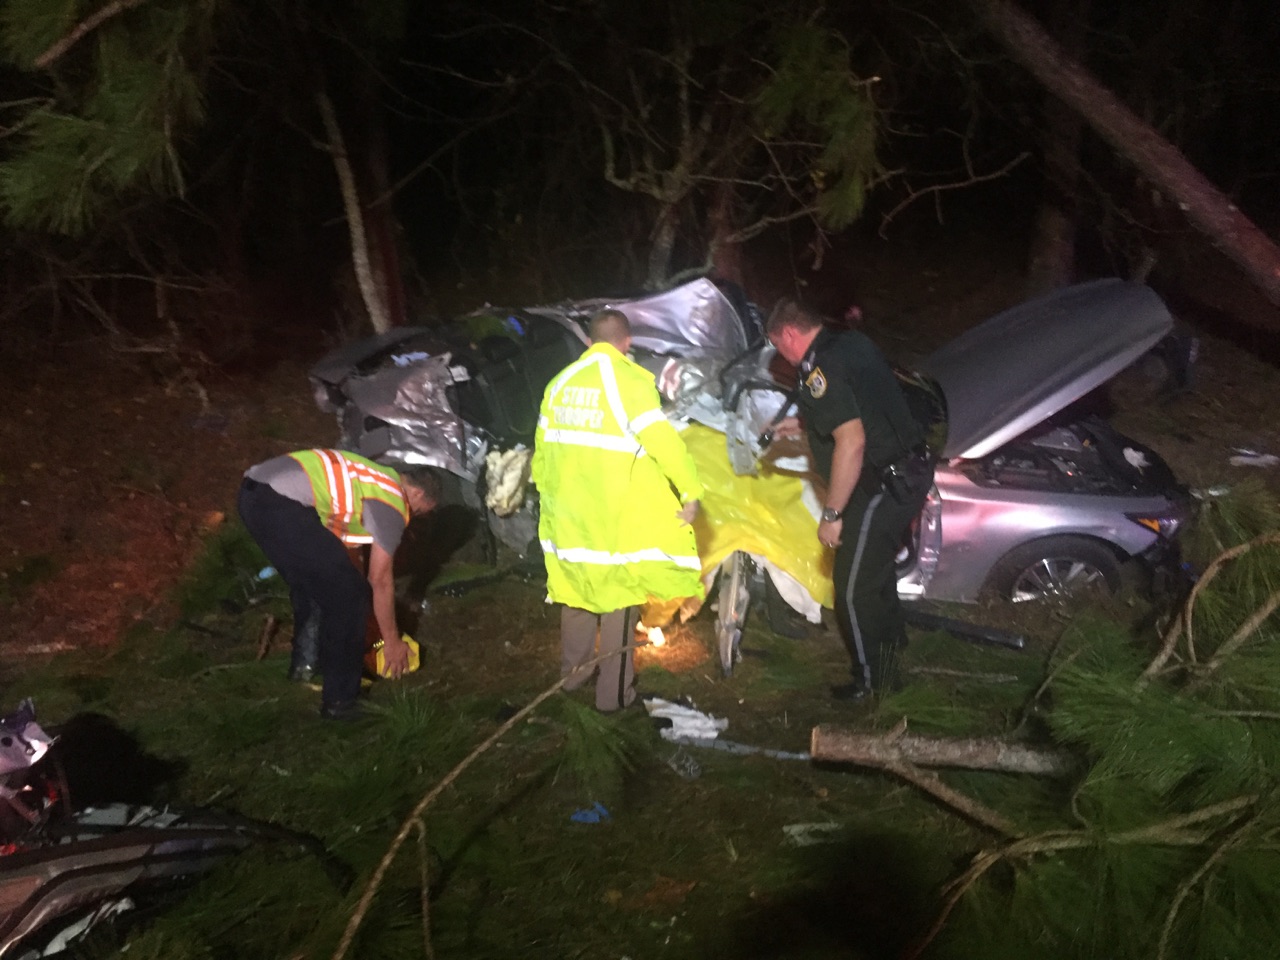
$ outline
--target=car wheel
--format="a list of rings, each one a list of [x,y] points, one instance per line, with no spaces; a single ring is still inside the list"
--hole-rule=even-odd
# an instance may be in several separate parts
[[[1066,535],[1046,538],[1024,544],[1011,551],[996,564],[989,579],[995,593],[1014,603],[1051,601],[1056,602],[1098,594],[1115,594],[1121,587],[1120,565],[1114,553],[1105,544],[1083,537]]]

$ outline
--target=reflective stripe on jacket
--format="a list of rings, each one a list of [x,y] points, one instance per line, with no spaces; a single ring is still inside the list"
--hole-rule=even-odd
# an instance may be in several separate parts
[[[546,561],[549,599],[600,614],[656,599],[702,596],[701,569],[693,528],[676,517],[682,503],[701,498],[704,491],[683,440],[663,415],[652,375],[608,344],[597,343],[550,381],[542,400],[531,476],[540,493],[539,536]]]
[[[395,508],[408,524],[409,514],[398,472],[353,453],[328,449],[313,449],[290,454],[304,469],[310,481],[316,510],[324,526],[349,545],[373,543],[373,537],[363,525],[363,505],[365,500],[381,501]]]

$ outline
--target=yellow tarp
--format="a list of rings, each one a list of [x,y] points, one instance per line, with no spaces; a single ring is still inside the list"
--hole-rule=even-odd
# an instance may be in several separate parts
[[[800,500],[805,483],[793,475],[773,472],[766,462],[756,476],[736,476],[729,462],[725,435],[708,427],[693,423],[682,434],[705,488],[701,511],[695,525],[704,578],[732,553],[739,550],[763,556],[791,575],[824,607],[833,607],[832,552],[817,541],[817,522]]]

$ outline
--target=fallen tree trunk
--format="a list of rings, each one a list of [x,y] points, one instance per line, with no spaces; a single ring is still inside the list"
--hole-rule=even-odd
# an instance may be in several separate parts
[[[907,734],[896,729],[885,733],[861,733],[838,727],[819,725],[811,733],[811,755],[814,760],[849,763],[892,771],[901,765],[960,768],[1064,778],[1079,769],[1078,759],[1066,752],[1037,748],[999,738],[933,738]]]
[[[1010,0],[968,0],[988,29],[1043,86],[1080,114],[1103,139],[1178,205],[1189,221],[1244,270],[1245,274],[1271,302],[1280,305],[1280,248],[1172,145],[1062,50],[1037,21]]]

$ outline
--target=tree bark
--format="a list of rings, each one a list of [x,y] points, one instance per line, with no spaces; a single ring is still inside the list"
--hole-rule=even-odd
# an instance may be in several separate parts
[[[838,727],[819,725],[811,733],[811,756],[816,760],[849,763],[881,769],[892,770],[902,765],[972,769],[1053,777],[1066,777],[1079,769],[1074,755],[1060,751],[1041,749],[998,738],[931,738],[892,731],[888,733],[860,733]]]
[[[1075,200],[1080,178],[1080,152],[1084,128],[1083,117],[1059,98],[1046,91],[1042,114],[1042,161],[1045,183],[1036,219],[1027,266],[1027,295],[1034,297],[1066,285],[1074,280],[1078,209]],[[1083,60],[1090,0],[1074,0],[1056,7],[1055,26],[1070,54]]]
[[[379,199],[364,208],[366,231],[370,247],[371,272],[391,326],[405,326],[409,323],[405,292],[405,286],[398,239],[399,231],[392,201],[393,192],[390,185],[387,130],[384,110],[374,89],[371,76],[362,76],[359,108],[365,117],[366,166],[370,195]]]
[[[87,35],[107,21],[142,5],[149,0],[114,0],[80,22],[66,34],[53,44],[33,61],[35,68],[43,70],[48,69],[72,47]]]
[[[984,24],[1024,67],[1049,90],[1082,115],[1095,132],[1176,202],[1189,221],[1239,266],[1271,301],[1280,306],[1280,248],[1245,216],[1176,149],[1075,62],[1071,60],[1037,22],[1008,0],[969,0]]]
[[[670,274],[670,269],[678,228],[678,212],[675,200],[661,200],[659,212],[651,238],[646,281],[646,290],[661,290],[665,285]]]
[[[352,261],[360,291],[374,331],[382,334],[390,329],[388,314],[372,273],[368,241],[365,230],[363,212],[350,160],[331,100],[322,89],[316,96],[339,183],[351,241]]]
[[[732,239],[735,192],[730,184],[720,184],[716,191],[716,199],[710,214],[710,244],[713,275],[717,278],[745,287],[746,283],[742,245]]]

